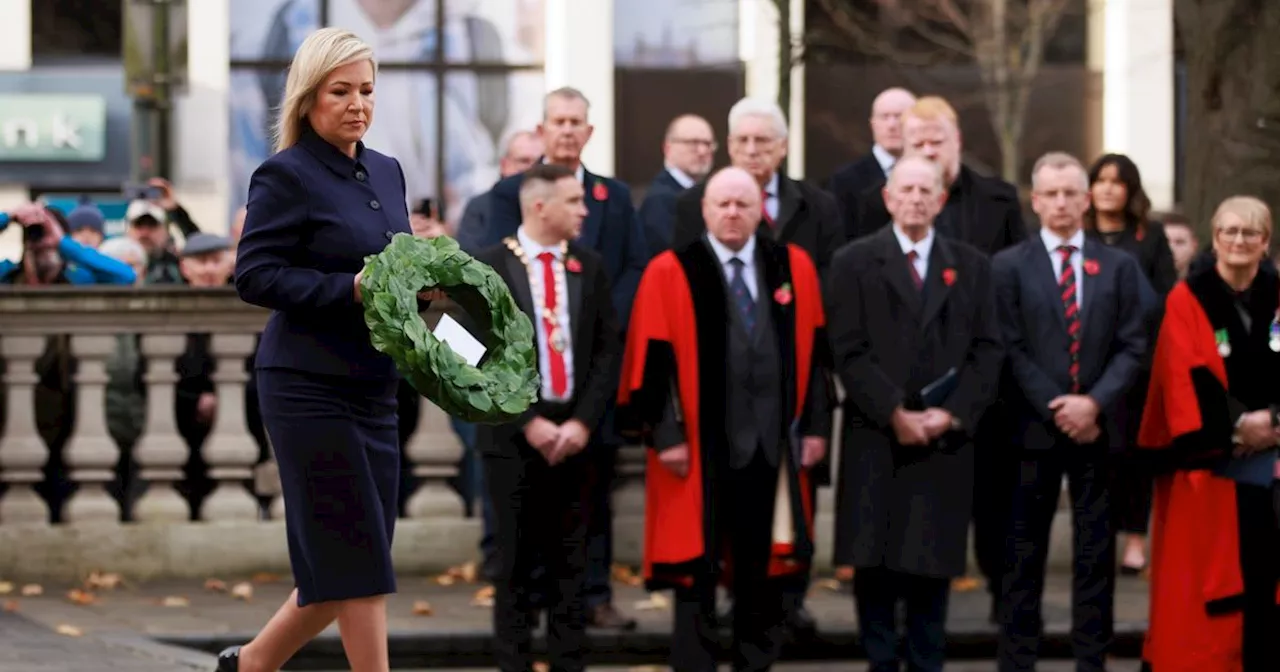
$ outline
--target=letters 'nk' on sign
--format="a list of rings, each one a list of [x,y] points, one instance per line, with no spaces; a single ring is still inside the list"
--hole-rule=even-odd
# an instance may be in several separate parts
[[[33,161],[56,162],[82,162],[101,161],[105,155],[106,103],[102,96],[70,94],[0,94],[0,162],[24,162]]]

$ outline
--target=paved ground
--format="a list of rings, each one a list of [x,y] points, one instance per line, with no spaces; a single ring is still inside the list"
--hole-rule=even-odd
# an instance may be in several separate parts
[[[12,613],[0,622],[0,672],[42,672],[49,670],[133,669],[142,671],[187,669],[169,663],[167,667],[148,666],[147,658],[177,655],[173,649],[145,649],[146,638],[207,652],[250,638],[285,598],[291,586],[279,577],[263,575],[252,577],[210,577],[211,581],[168,581],[71,592],[82,587],[45,584],[39,596],[22,596],[22,586],[11,586],[11,593],[0,598]],[[490,658],[491,616],[482,585],[437,577],[401,577],[399,592],[389,602],[391,641],[397,668],[484,666]],[[592,644],[599,664],[657,663],[664,659],[672,614],[662,595],[652,598],[623,576],[615,583],[619,608],[639,618],[640,628],[631,634],[594,633]],[[819,640],[790,648],[788,657],[800,659],[834,659],[857,656],[856,625],[848,587],[828,579],[815,582],[808,603],[821,628]],[[952,660],[989,658],[995,628],[987,622],[988,601],[985,590],[978,586],[952,593],[948,625]],[[1135,656],[1147,615],[1146,583],[1139,579],[1121,579],[1117,591],[1117,656]],[[1052,575],[1045,598],[1046,632],[1061,643],[1069,626],[1069,576]],[[341,651],[335,626],[300,654],[295,669],[325,670],[341,665]],[[135,662],[110,667],[108,651],[114,651]],[[44,663],[65,647],[68,663]],[[1045,642],[1050,656],[1064,655],[1063,645]],[[84,667],[72,661],[84,659],[102,662],[102,667]],[[81,637],[52,634],[58,628],[73,628]],[[45,667],[10,667],[11,659]],[[797,672],[818,672],[823,667],[793,667]],[[193,657],[182,664],[200,664],[209,658]],[[42,631],[17,616],[46,627]],[[957,663],[948,669],[965,670]]]
[[[14,613],[0,612],[0,672],[96,672],[119,671],[143,672],[212,671],[213,657],[156,644],[144,638],[125,633],[115,634],[86,635],[64,627],[61,633]]]

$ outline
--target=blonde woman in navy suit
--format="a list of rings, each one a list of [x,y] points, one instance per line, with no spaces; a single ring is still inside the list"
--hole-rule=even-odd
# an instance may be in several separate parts
[[[263,422],[274,444],[285,500],[287,537],[296,590],[255,639],[242,647],[231,647],[219,656],[219,672],[277,671],[294,653],[336,619],[352,671],[383,672],[389,669],[385,596],[396,591],[390,552],[397,509],[399,462],[396,402],[398,375],[391,360],[373,349],[362,315],[360,283],[364,256],[381,252],[395,233],[410,233],[403,174],[396,160],[365,148],[361,140],[373,119],[376,66],[371,48],[348,31],[328,27],[308,36],[293,58],[277,129],[276,153],[256,170],[250,183],[243,235],[238,248],[235,283],[243,300],[272,310],[255,362]]]

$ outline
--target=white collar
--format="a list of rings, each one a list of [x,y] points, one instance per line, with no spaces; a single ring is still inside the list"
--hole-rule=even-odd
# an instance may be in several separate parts
[[[930,256],[935,234],[934,228],[930,226],[925,238],[918,242],[914,242],[908,237],[904,233],[896,223],[892,225],[892,230],[902,250],[904,255],[909,253],[914,250],[921,260],[927,262]]]
[[[767,196],[778,197],[779,195],[778,191],[779,187],[779,174],[775,171],[771,176],[768,182],[764,186],[763,190]]]
[[[1084,239],[1083,229],[1079,229],[1069,238],[1064,240],[1052,232],[1046,227],[1040,227],[1040,236],[1047,249],[1051,254],[1057,252],[1059,247],[1066,245],[1072,246],[1078,251],[1083,251]]]
[[[529,261],[536,259],[542,252],[550,252],[556,260],[562,260],[562,247],[559,243],[551,246],[545,246],[538,243],[528,236],[525,230],[525,225],[521,224],[517,230],[516,234],[518,243],[525,252]]]
[[[664,163],[664,168],[681,187],[687,189],[692,187],[696,184],[696,180],[680,169],[668,163]]]
[[[878,144],[874,144],[871,151],[873,156],[879,165],[883,173],[887,176],[898,160],[890,152]]]
[[[754,254],[756,243],[755,236],[749,237],[742,249],[736,252],[732,250],[716,239],[714,236],[707,232],[705,237],[722,266],[729,264],[732,259],[737,258],[743,261],[744,268],[753,266]]]
[[[575,172],[575,178],[581,183],[585,184],[585,171],[584,166],[580,160]],[[542,162],[544,164],[549,163],[544,155]]]

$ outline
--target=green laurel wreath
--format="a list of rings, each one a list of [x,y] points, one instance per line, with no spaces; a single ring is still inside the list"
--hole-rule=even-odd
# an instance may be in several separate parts
[[[445,236],[429,239],[398,233],[381,253],[367,257],[361,286],[365,319],[374,348],[392,358],[398,369],[416,390],[452,416],[468,422],[498,424],[516,419],[536,400],[539,383],[532,324],[513,299],[506,284],[494,270],[462,251],[453,239]],[[454,301],[479,323],[480,333],[474,335],[488,348],[479,368],[472,366],[430,332],[419,314],[417,293],[424,289],[443,288]]]

